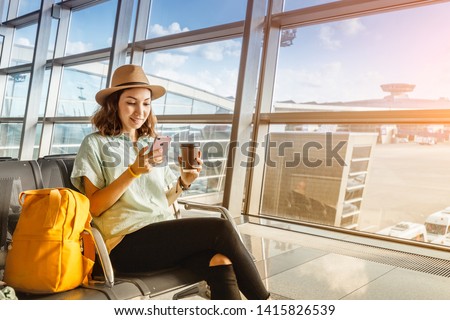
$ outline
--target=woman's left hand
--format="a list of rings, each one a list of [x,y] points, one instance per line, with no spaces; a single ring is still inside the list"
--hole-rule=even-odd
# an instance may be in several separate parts
[[[194,170],[190,170],[185,172],[182,167],[182,159],[180,155],[178,159],[180,165],[181,179],[184,185],[187,186],[191,185],[199,176],[200,173],[202,169],[203,161],[201,158],[201,151],[198,151],[198,156],[197,154],[196,160],[199,166],[199,167]]]

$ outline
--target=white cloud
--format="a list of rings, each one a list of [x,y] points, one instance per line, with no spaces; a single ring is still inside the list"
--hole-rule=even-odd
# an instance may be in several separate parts
[[[32,44],[28,38],[19,38],[16,42],[17,45],[26,46],[34,46],[34,44]]]
[[[169,53],[158,53],[153,55],[151,61],[149,61],[149,73],[153,74],[157,76],[169,79],[179,82],[223,96],[234,96],[236,90],[237,68],[233,69],[226,68],[224,67],[218,70],[216,69],[208,68],[206,63],[203,65],[198,67],[197,71],[193,73],[184,69],[184,65],[187,61],[189,57],[184,55]]]
[[[340,40],[334,39],[335,31],[335,29],[328,25],[327,25],[320,27],[319,38],[326,49],[335,50],[341,47],[341,43]]]
[[[338,86],[343,67],[341,62],[337,61],[324,65],[319,69],[312,71],[304,69],[290,69],[280,70],[276,83],[276,91],[275,95],[276,101],[281,101],[292,100],[298,102],[307,102],[311,101],[322,102],[331,101],[337,99],[341,96],[342,88]]]
[[[201,55],[208,60],[213,61],[222,61],[224,58],[224,56],[240,56],[241,46],[239,42],[232,40],[228,40],[226,41],[216,42],[207,44],[203,46],[205,48],[201,51]]]
[[[157,37],[164,36],[177,33],[189,31],[189,28],[185,27],[181,28],[180,24],[176,22],[174,22],[167,28],[165,28],[165,27],[158,24],[152,25],[151,24],[150,30],[150,34],[153,36]]]
[[[235,96],[238,67],[237,62],[241,52],[241,42],[233,39],[221,41],[179,48],[164,52],[153,53],[146,62],[148,72],[157,76],[186,84],[213,93],[223,96]]]
[[[93,50],[93,46],[91,43],[87,43],[79,41],[77,42],[68,42],[67,46],[67,50],[66,50],[68,54],[74,54],[81,53]]]
[[[181,27],[179,23],[175,22],[174,22],[169,26],[168,30],[170,34],[178,33],[183,32],[189,31],[189,28],[186,27],[182,28]]]
[[[152,60],[150,63],[152,67],[152,70],[173,69],[176,69],[182,66],[187,61],[188,57],[184,55],[180,55],[171,53],[158,53],[153,55],[152,56]]]
[[[354,36],[365,30],[366,28],[363,24],[360,18],[356,18],[347,20],[341,22],[341,25],[343,33],[348,36]]]
[[[235,96],[236,92],[236,88],[237,74],[238,70],[228,70],[224,69],[217,72],[213,72],[208,70],[200,70],[197,74],[193,75],[191,74],[182,76],[183,82],[194,87],[225,97],[231,96]]]
[[[363,32],[366,28],[359,17],[354,19],[349,19],[338,23],[325,25],[320,28],[319,34],[319,38],[321,42],[325,48],[330,50],[334,50],[338,49],[342,47],[342,41],[339,36],[353,37]]]

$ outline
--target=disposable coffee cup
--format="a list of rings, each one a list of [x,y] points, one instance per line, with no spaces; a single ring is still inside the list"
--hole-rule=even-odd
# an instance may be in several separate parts
[[[198,155],[200,148],[200,143],[198,142],[185,142],[187,143],[182,143],[180,144],[182,163],[181,162],[182,169],[184,172],[195,171],[200,167],[196,159]]]

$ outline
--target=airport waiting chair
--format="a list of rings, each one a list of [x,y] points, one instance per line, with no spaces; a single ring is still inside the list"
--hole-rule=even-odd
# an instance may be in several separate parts
[[[103,280],[108,288],[114,288],[116,281],[131,281],[141,288],[142,292],[146,295],[150,297],[156,296],[170,291],[179,290],[173,295],[173,299],[181,299],[193,295],[197,295],[205,298],[209,298],[209,291],[205,281],[196,274],[182,267],[177,267],[150,272],[129,274],[123,273],[116,273],[113,268],[105,245],[102,236],[94,224],[93,229],[98,255],[97,259],[102,268],[103,275]],[[70,181],[70,177],[73,167],[75,155],[54,155],[44,157],[39,162],[44,174],[48,173],[53,174],[60,174],[62,177],[44,178],[48,183],[45,187],[65,187],[74,188]],[[179,200],[173,205],[174,213],[177,218],[188,218],[191,216],[212,216],[221,217],[230,221],[235,229],[239,232],[236,224],[226,208],[219,206],[214,206],[190,202],[183,200]]]
[[[76,154],[57,154],[55,155],[49,155],[39,158],[37,161],[40,167],[41,172],[44,186],[46,188],[66,187],[75,190],[77,189],[71,184],[70,176],[72,169]]]
[[[17,223],[21,208],[19,204],[18,199],[20,192],[25,190],[38,189],[43,187],[42,178],[39,167],[36,161],[22,161],[9,159],[8,161],[0,161],[0,230],[1,234],[0,239],[0,248],[2,248],[6,245],[7,239],[12,233]]]
[[[14,160],[12,161],[16,161],[19,159],[17,158],[10,157],[6,156],[3,156],[5,157],[0,157],[0,161],[10,161]]]

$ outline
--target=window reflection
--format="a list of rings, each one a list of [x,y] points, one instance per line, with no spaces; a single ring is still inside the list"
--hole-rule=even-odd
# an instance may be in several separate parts
[[[332,126],[308,125],[299,126],[287,125],[283,130],[280,126],[272,127],[268,137],[270,143],[265,164],[264,183],[261,214],[358,230],[389,235],[397,237],[431,242],[440,241],[450,230],[450,187],[447,181],[450,179],[450,125],[426,125],[422,124],[400,125],[336,125]]]
[[[57,116],[91,116],[97,108],[97,104],[95,100],[95,94],[101,89],[105,87],[108,66],[106,62],[97,62],[93,63],[90,63],[67,67],[64,67],[60,95],[58,101]]]
[[[14,66],[29,63],[31,63],[33,59],[33,54],[35,46],[37,28],[37,24],[33,24],[28,26],[15,29],[12,52],[11,57],[10,66]]]
[[[111,47],[115,19],[117,4],[117,0],[108,0],[79,10],[74,10],[71,17],[68,40],[66,48],[66,55],[82,53],[99,49]],[[101,17],[101,24],[99,21],[99,17]]]

